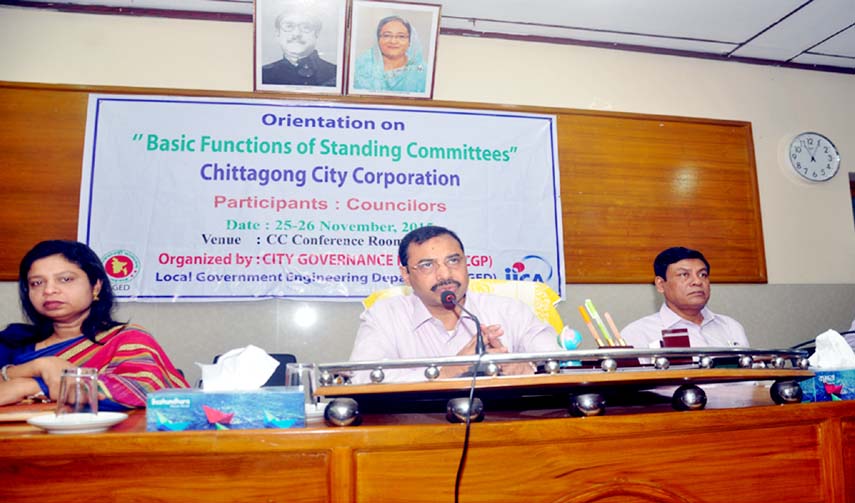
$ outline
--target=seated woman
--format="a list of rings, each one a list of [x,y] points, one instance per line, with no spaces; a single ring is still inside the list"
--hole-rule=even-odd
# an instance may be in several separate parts
[[[99,409],[104,410],[120,410],[146,406],[146,393],[163,388],[184,388],[189,386],[151,335],[139,327],[114,321],[111,316],[115,297],[100,258],[89,247],[79,242],[54,240],[40,242],[23,257],[19,271],[19,295],[25,313],[33,325],[12,324],[0,333],[0,362],[2,378],[0,382],[0,405],[15,404],[29,397],[46,396],[55,399],[58,393],[60,375],[64,369],[79,367],[99,369]]]
[[[377,44],[358,57],[355,63],[353,88],[357,90],[411,92],[424,92],[426,85],[426,70],[422,53],[422,48],[415,31],[409,22],[399,16],[390,16],[380,20],[376,32]]]

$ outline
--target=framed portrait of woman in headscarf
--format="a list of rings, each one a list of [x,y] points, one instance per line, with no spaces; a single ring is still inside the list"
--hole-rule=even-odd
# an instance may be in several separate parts
[[[254,15],[255,42],[254,75],[255,89],[265,91],[301,92],[330,94],[343,94],[344,82],[347,0],[256,0]]]
[[[353,95],[378,95],[432,98],[441,6],[434,4],[355,0],[353,3],[347,93]]]

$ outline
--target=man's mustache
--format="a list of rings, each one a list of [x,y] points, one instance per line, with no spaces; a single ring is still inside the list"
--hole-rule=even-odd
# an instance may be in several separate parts
[[[304,36],[303,38],[301,34],[296,34],[288,37],[285,41],[289,43],[294,42],[306,43],[305,42]]]
[[[449,280],[444,280],[431,287],[431,291],[434,292],[443,287],[449,285],[453,285],[457,288],[461,288],[461,283],[457,281],[452,279],[447,279]]]

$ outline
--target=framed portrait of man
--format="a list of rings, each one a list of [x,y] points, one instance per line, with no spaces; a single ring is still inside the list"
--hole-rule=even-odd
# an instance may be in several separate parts
[[[255,40],[254,63],[254,76],[255,90],[333,94],[342,94],[344,87],[344,74],[346,30],[347,0],[256,0],[254,9],[254,34]]]
[[[347,93],[353,95],[378,95],[432,98],[441,6],[437,4],[354,0],[352,8],[351,35]]]

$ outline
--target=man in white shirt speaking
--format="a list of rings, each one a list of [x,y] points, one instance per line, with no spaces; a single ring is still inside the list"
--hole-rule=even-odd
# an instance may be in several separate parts
[[[443,297],[452,294],[457,302],[480,320],[485,348],[488,353],[561,351],[555,330],[548,324],[540,320],[529,306],[519,300],[490,294],[468,292],[469,276],[462,242],[454,232],[440,226],[426,226],[412,231],[402,239],[399,248],[400,272],[406,284],[413,288],[413,294],[379,300],[361,315],[361,322],[350,358],[351,361],[437,357],[476,354],[476,326],[474,320],[458,306],[449,304]],[[425,380],[424,369],[387,369],[386,376],[390,382]],[[500,364],[502,375],[519,375],[532,374],[534,370],[531,364],[525,362]],[[440,378],[454,377],[467,369],[454,366],[440,368]],[[367,372],[357,372],[352,379],[356,383],[368,382]]]

